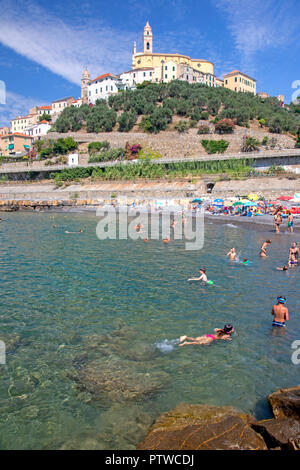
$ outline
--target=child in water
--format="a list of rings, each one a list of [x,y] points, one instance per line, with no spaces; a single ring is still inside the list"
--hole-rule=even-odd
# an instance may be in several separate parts
[[[230,324],[226,324],[223,329],[214,329],[215,335],[208,334],[196,338],[192,338],[185,335],[180,337],[180,342],[179,346],[194,345],[208,345],[212,343],[213,341],[218,340],[224,340],[231,341],[231,336],[234,331],[234,327]]]
[[[246,258],[244,258],[242,262],[243,265],[249,265],[250,263],[250,261]]]
[[[191,278],[187,280],[189,281],[199,281],[208,282],[208,280],[206,274],[206,268],[201,268],[199,272],[200,272],[200,277],[198,278]]]

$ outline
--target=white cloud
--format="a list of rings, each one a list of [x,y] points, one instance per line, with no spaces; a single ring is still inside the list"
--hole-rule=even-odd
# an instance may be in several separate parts
[[[229,30],[233,37],[235,46],[241,57],[241,65],[249,68],[253,68],[255,55],[270,48],[276,49],[289,46],[299,35],[297,7],[298,0],[287,0],[284,2],[278,2],[278,0],[253,0],[250,2],[247,0],[212,0],[215,5],[225,14],[228,21]]]
[[[18,2],[14,0],[1,0],[0,5],[0,42],[16,52],[74,83],[79,84],[83,69],[87,66],[93,76],[106,72],[119,73],[131,66],[131,54],[133,42],[137,36],[133,33],[120,29],[116,31],[100,22],[91,19],[88,14],[86,20],[82,17],[80,23],[71,24],[56,16],[49,10],[45,10],[35,2]]]
[[[10,126],[9,121],[19,116],[23,116],[28,114],[30,108],[37,105],[43,105],[45,101],[30,97],[25,97],[21,95],[8,91],[6,93],[6,104],[0,104],[0,126]]]

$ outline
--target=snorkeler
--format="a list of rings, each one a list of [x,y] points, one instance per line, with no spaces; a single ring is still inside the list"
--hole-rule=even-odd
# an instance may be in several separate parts
[[[207,345],[212,343],[213,341],[218,340],[224,340],[231,341],[231,336],[234,331],[234,327],[230,324],[226,324],[223,329],[214,329],[215,335],[208,334],[196,338],[192,338],[185,335],[180,337],[180,343],[179,345],[180,347],[188,345]]]
[[[250,263],[250,261],[246,258],[244,258],[242,262],[243,265],[249,265]]]
[[[227,257],[229,257],[229,259],[234,261],[237,260],[237,256],[235,248],[233,248],[228,252]]]
[[[286,298],[282,296],[278,296],[277,299],[277,305],[274,305],[272,309],[272,314],[274,317],[273,321],[272,326],[279,327],[285,327],[285,321],[289,321],[289,315],[288,310],[284,305],[286,302]]]
[[[208,280],[206,274],[206,268],[202,268],[198,271],[200,272],[200,277],[198,278],[191,278],[187,280],[189,281],[199,281],[208,282]]]
[[[273,242],[270,240],[266,240],[263,244],[261,248],[260,255],[262,257],[267,257],[267,255],[266,248]]]

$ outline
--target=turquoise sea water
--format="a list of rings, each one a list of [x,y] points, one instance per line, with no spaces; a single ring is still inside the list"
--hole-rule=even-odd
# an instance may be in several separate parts
[[[183,241],[172,241],[168,246],[160,242],[98,240],[95,231],[98,220],[93,213],[17,213],[2,215],[0,252],[0,339],[7,344],[7,364],[0,366],[0,449],[133,449],[143,438],[158,415],[182,402],[234,406],[261,418],[270,416],[266,396],[280,387],[292,386],[299,383],[300,367],[291,364],[292,342],[300,338],[299,268],[291,269],[288,274],[276,271],[276,267],[286,263],[290,244],[297,236],[252,230],[248,228],[207,222],[205,228],[205,246],[200,252],[185,251]],[[213,332],[213,328],[222,327],[226,323],[233,323],[236,329],[232,342],[217,342],[209,346],[178,348],[176,341],[183,334],[195,336]],[[286,329],[271,331],[271,308],[278,294],[287,296],[291,318]],[[95,368],[100,375],[100,390],[95,394],[85,382],[87,373],[78,381],[77,373]],[[187,283],[187,279],[198,275],[199,267],[207,267],[208,278],[214,281],[215,286]],[[225,255],[233,245],[242,256],[251,259],[250,267],[228,261]],[[266,237],[273,240],[267,259],[259,259],[259,248]],[[75,231],[84,228],[83,234],[65,234],[65,230]]]

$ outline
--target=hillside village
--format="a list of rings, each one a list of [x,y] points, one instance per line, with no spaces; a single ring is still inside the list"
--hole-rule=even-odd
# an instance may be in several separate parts
[[[114,96],[139,90],[149,84],[169,84],[173,82],[182,82],[192,86],[200,86],[213,89],[227,89],[238,94],[243,94],[257,96],[263,101],[272,98],[265,92],[257,93],[255,79],[242,72],[235,70],[225,75],[223,80],[214,75],[214,64],[206,59],[194,59],[188,56],[176,53],[159,53],[153,52],[153,33],[151,27],[147,21],[143,34],[143,52],[137,52],[136,43],[134,43],[132,57],[132,69],[117,75],[106,73],[92,79],[88,70],[83,71],[81,82],[81,96],[76,99],[71,96],[58,99],[47,105],[31,107],[27,116],[18,116],[10,122],[10,126],[0,128],[0,155],[8,157],[20,156],[28,154],[34,146],[35,142],[42,139],[50,132],[58,130],[55,125],[67,108],[86,109],[85,106],[92,108],[103,100],[107,103],[113,103]],[[140,130],[141,117],[136,119],[130,130],[136,132]],[[280,146],[283,148],[293,146],[293,140],[286,137]],[[276,99],[278,107],[284,108],[284,96],[279,95]],[[190,119],[199,123],[203,115],[195,113]],[[175,116],[171,130],[176,130],[176,123],[183,121]],[[256,125],[255,129],[260,135],[268,130],[260,130],[263,126]],[[210,112],[204,119],[214,118],[216,114]],[[185,115],[175,109],[173,114]],[[122,130],[120,125],[112,131]],[[86,132],[92,132],[88,128]],[[65,132],[63,129],[58,132]],[[180,133],[180,123],[178,129]],[[205,106],[202,110],[206,111]]]

